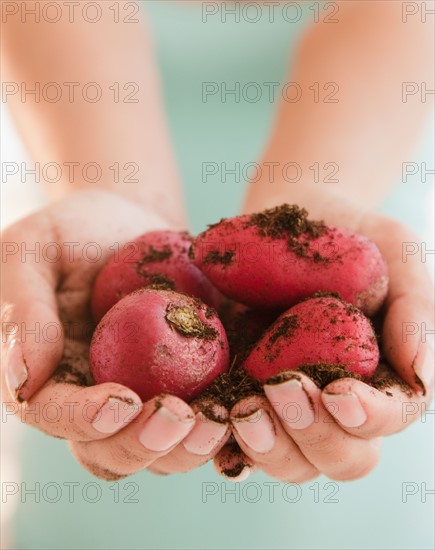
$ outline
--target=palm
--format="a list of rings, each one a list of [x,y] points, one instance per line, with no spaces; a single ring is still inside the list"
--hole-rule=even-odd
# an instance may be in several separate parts
[[[39,325],[43,336],[35,341],[18,332],[5,346],[7,379],[11,397],[24,402],[22,409],[55,410],[59,421],[53,422],[49,415],[29,415],[25,421],[50,435],[69,439],[74,454],[82,465],[99,477],[113,480],[151,466],[154,471],[186,471],[205,463],[229,438],[230,426],[211,422],[204,427],[202,422],[196,423],[195,410],[175,396],[156,397],[145,403],[130,389],[117,383],[92,385],[89,368],[88,351],[93,328],[89,305],[94,279],[109,255],[144,232],[159,229],[175,229],[171,224],[154,213],[143,210],[117,196],[102,192],[78,192],[67,200],[53,205],[9,228],[4,237],[6,241],[26,243],[27,248],[48,251],[50,246],[57,251],[56,262],[46,255],[22,264],[18,256],[11,257],[4,269],[4,320],[11,325],[23,327]],[[200,431],[190,441],[190,448],[199,450],[196,455],[181,443],[196,425]],[[16,385],[17,378],[13,371],[18,367],[26,371],[27,379]],[[153,439],[148,448],[143,439],[145,431]],[[210,441],[216,449],[210,447]]]

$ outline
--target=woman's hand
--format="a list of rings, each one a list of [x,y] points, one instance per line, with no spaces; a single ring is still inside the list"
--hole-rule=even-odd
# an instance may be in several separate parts
[[[159,464],[165,456],[164,472],[186,471],[204,463],[224,444],[230,432],[227,422],[205,422],[199,404],[193,408],[174,396],[166,396],[143,403],[133,391],[119,384],[109,383],[93,386],[89,371],[88,349],[93,327],[89,306],[93,280],[113,250],[150,229],[174,229],[165,219],[111,193],[93,190],[77,192],[6,229],[3,235],[4,262],[2,266],[3,287],[2,300],[2,340],[4,400],[9,412],[14,411],[22,421],[50,435],[69,440],[74,454],[80,463],[95,475],[107,479],[117,479],[145,468],[158,472],[164,471]]]
[[[320,472],[336,479],[353,479],[364,475],[372,469],[379,457],[380,437],[399,431],[424,414],[433,386],[434,360],[433,350],[434,308],[433,287],[419,254],[403,256],[407,243],[419,243],[419,238],[399,223],[361,208],[373,208],[385,197],[404,161],[408,158],[428,112],[427,102],[405,102],[398,91],[406,81],[426,82],[433,67],[432,49],[426,47],[433,39],[433,27],[416,18],[403,24],[398,3],[386,2],[341,2],[336,25],[321,22],[310,27],[301,41],[288,71],[286,82],[297,82],[302,93],[297,101],[281,100],[255,179],[249,184],[244,212],[251,213],[285,203],[295,203],[307,209],[311,219],[324,219],[327,224],[351,228],[375,241],[387,260],[390,273],[390,287],[385,307],[382,331],[382,352],[392,369],[409,387],[400,382],[381,390],[352,379],[337,380],[320,391],[304,374],[284,384],[265,387],[267,399],[252,405],[271,411],[240,423],[236,418],[237,410],[231,412],[233,432],[243,454],[231,460],[248,464],[246,471],[254,464],[279,480],[304,481]],[[336,96],[333,100],[313,98],[308,91],[318,82],[335,87]],[[311,171],[316,167],[333,168],[335,175],[314,178]],[[230,460],[223,450],[215,460],[218,471]],[[299,176],[294,179],[285,170],[296,166]],[[383,67],[389,65],[392,69],[386,74]],[[370,31],[370,42],[364,38]]]
[[[238,403],[230,413],[233,434],[241,450],[236,459],[224,448],[214,460],[219,473],[235,462],[247,466],[237,479],[245,478],[250,470],[257,468],[282,481],[301,482],[306,481],[322,473],[335,480],[352,480],[368,474],[375,466],[379,458],[382,437],[402,430],[425,413],[433,391],[434,359],[433,345],[434,325],[433,286],[419,254],[405,254],[420,245],[418,237],[401,224],[377,214],[362,210],[346,199],[335,194],[317,193],[315,202],[305,202],[299,197],[299,204],[306,207],[312,219],[322,218],[329,224],[348,227],[374,240],[388,262],[390,282],[382,324],[382,350],[385,360],[392,366],[380,365],[376,374],[378,389],[352,378],[336,380],[320,390],[305,374],[293,372],[288,382],[264,386],[266,398],[252,397]],[[266,204],[248,204],[248,211],[258,211],[289,200],[277,201],[276,197]]]

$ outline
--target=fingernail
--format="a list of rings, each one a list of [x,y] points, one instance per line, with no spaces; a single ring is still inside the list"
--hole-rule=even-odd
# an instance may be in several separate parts
[[[92,423],[93,428],[97,430],[98,432],[106,434],[111,434],[121,429],[129,423],[137,414],[142,409],[142,404],[131,398],[127,398],[109,397],[108,401],[103,406],[99,411]]]
[[[139,436],[139,440],[146,449],[157,452],[162,452],[167,450],[180,442],[190,431],[195,422],[194,417],[180,417],[166,407],[162,405],[147,421]]]
[[[252,471],[250,467],[246,465],[242,465],[241,467],[240,473],[235,473],[239,471],[239,466],[232,469],[225,469],[221,470],[222,475],[229,481],[234,483],[243,481],[247,479],[250,475]]]
[[[367,415],[362,406],[357,396],[352,392],[341,394],[335,394],[323,392],[322,395],[322,399],[329,413],[335,417],[343,426],[351,428],[361,426],[367,420]]]
[[[13,397],[19,401],[23,401],[20,395],[20,391],[27,379],[28,373],[23,357],[21,344],[14,338],[9,344],[7,349],[5,361],[6,361],[5,378],[8,390]]]
[[[416,377],[418,378],[417,383],[422,386],[422,392],[423,396],[432,384],[434,377],[434,359],[433,340],[430,340],[427,336],[427,340],[424,344],[420,344],[418,351],[413,363],[413,367]]]
[[[297,429],[303,429],[307,428],[314,422],[315,418],[313,408],[309,399],[308,395],[304,389],[302,383],[296,379],[292,379],[282,383],[271,385],[265,385],[264,388],[266,395],[272,404],[282,420],[292,428]]]
[[[237,418],[232,418],[232,424],[234,428],[246,445],[251,448],[254,452],[261,453],[268,453],[274,446],[276,437],[273,423],[268,413],[262,409],[259,409],[248,416]]]
[[[245,455],[235,440],[233,443],[227,443],[219,453],[214,461],[214,465],[217,472],[231,482],[238,482],[243,481],[248,478],[250,474],[256,471],[256,467],[251,458]]]
[[[202,412],[197,412],[195,419],[195,425],[193,429],[183,441],[183,445],[188,452],[198,455],[209,455],[215,447],[221,442],[229,427],[227,423],[218,423],[207,418]]]

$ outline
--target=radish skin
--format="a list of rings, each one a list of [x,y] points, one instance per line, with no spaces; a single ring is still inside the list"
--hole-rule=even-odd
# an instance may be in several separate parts
[[[376,244],[365,237],[349,230],[325,225],[321,222],[312,222],[307,219],[306,212],[295,206],[283,205],[254,215],[246,215],[222,220],[198,236],[195,240],[190,254],[195,264],[223,294],[236,301],[257,309],[287,309],[301,300],[319,292],[338,293],[342,299],[356,306],[369,316],[373,316],[384,302],[388,289],[388,276],[387,265]]]
[[[280,316],[264,334],[244,362],[244,367],[249,374],[264,383],[267,379],[283,372],[297,369],[303,365],[324,364],[344,366],[348,371],[369,379],[374,372],[379,362],[379,350],[374,332],[370,322],[361,311],[337,298],[325,296],[312,298],[299,303]]]
[[[108,311],[95,330],[90,347],[90,363],[95,383],[116,382],[131,388],[145,401],[161,393],[168,393],[189,401],[205,390],[218,375],[226,371],[229,365],[229,350],[225,331],[215,311],[197,299],[171,291],[148,289],[140,289],[123,298]]]
[[[198,297],[212,307],[217,308],[220,302],[220,294],[199,269],[193,265],[188,256],[188,251],[192,242],[192,237],[186,232],[168,231],[150,231],[131,242],[126,244],[110,258],[97,277],[94,285],[91,304],[93,317],[98,322],[113,305],[126,295],[138,289],[152,285],[157,288],[171,289]]]

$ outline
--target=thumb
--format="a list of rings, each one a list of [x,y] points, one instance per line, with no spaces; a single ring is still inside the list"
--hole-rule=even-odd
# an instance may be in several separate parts
[[[12,398],[21,401],[28,400],[46,381],[56,368],[62,355],[64,340],[63,328],[58,316],[55,293],[59,277],[55,264],[47,262],[37,256],[30,254],[23,260],[20,248],[26,242],[27,250],[34,250],[41,230],[32,232],[26,231],[24,240],[22,231],[23,225],[19,224],[7,229],[3,235],[3,242],[9,243],[9,251],[15,251],[8,254],[2,267],[2,350],[3,380]],[[50,234],[49,227],[43,227],[46,231],[44,241]]]

